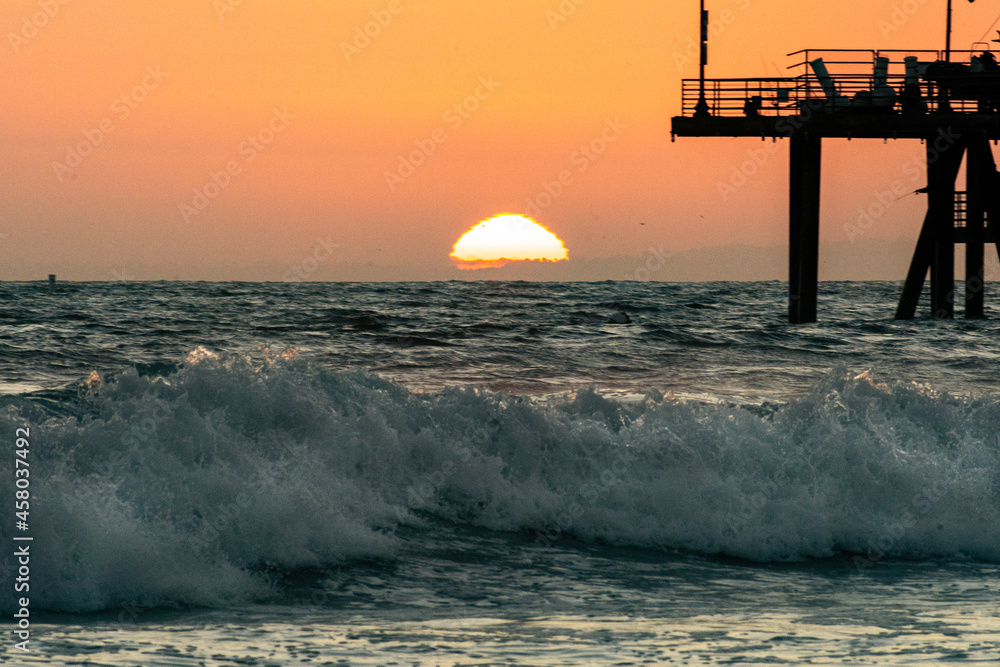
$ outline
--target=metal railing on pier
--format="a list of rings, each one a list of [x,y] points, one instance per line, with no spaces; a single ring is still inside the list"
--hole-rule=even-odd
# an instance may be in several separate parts
[[[942,64],[943,52],[927,50],[874,50],[811,49],[794,52],[788,56],[802,59],[787,68],[796,72],[788,77],[705,79],[705,97],[710,115],[720,117],[789,116],[823,111],[829,113],[994,113],[1000,110],[1000,67],[991,70],[989,61],[974,62],[986,51],[952,51],[953,63]],[[685,78],[682,82],[682,116],[694,116],[700,97],[700,80]],[[916,69],[907,74],[905,60],[909,56]],[[824,76],[817,75],[817,59],[823,72]]]

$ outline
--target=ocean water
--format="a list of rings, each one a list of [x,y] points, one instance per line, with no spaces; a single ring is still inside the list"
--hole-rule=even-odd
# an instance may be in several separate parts
[[[6,629],[2,662],[30,665],[402,665],[925,664],[1000,662],[1000,313],[987,294],[988,320],[893,322],[899,283],[823,283],[818,324],[786,324],[784,283],[583,283],[451,282],[370,284],[133,283],[0,283],[0,426],[9,456],[0,489],[8,514],[0,523],[3,615],[13,631],[22,595],[29,597],[28,653]],[[27,527],[15,523],[16,479],[30,479]],[[27,429],[29,444],[18,465],[17,429]],[[28,574],[14,553],[29,544]],[[19,576],[31,590],[14,592]]]

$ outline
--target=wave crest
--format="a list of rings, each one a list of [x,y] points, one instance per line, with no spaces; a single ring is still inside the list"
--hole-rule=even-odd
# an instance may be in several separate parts
[[[421,513],[495,530],[535,532],[546,543],[562,535],[628,546],[722,554],[763,561],[792,560],[850,552],[869,563],[888,557],[1000,559],[1000,480],[998,476],[1000,405],[996,398],[967,399],[943,396],[922,385],[878,381],[871,373],[832,372],[808,394],[783,406],[745,406],[683,402],[653,391],[639,404],[613,401],[590,389],[546,403],[470,387],[423,395],[365,373],[328,371],[294,355],[198,354],[164,374],[128,370],[58,399],[5,397],[0,418],[7,432],[26,424],[32,429],[32,604],[39,608],[86,612],[122,605],[220,605],[273,596],[276,587],[268,573],[354,560],[406,558],[405,542],[394,533],[401,523],[432,531]],[[9,574],[15,563],[4,553],[0,569]],[[3,497],[13,497],[13,480],[4,478]]]

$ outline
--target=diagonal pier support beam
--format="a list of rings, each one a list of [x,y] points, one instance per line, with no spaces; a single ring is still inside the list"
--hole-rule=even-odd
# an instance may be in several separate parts
[[[794,323],[816,322],[817,316],[818,268],[821,167],[821,136],[804,133],[795,133],[790,136],[789,219],[789,322]]]
[[[953,319],[955,296],[955,262],[954,239],[955,183],[966,145],[960,140],[939,150],[940,138],[933,142],[927,141],[928,201],[928,220],[933,228],[934,242],[931,268],[931,312],[933,317],[943,319]]]
[[[896,320],[904,320],[914,318],[926,276],[932,261],[934,246],[933,232],[930,222],[929,212],[925,216],[907,275],[895,316]]]
[[[927,271],[931,272],[931,313],[933,317],[949,319],[953,317],[955,296],[954,279],[954,237],[955,183],[967,143],[952,133],[949,128],[926,140],[928,209],[896,313],[896,319],[913,319]]]

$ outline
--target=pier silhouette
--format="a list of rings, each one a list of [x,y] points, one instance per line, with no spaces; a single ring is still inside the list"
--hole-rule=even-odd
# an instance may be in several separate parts
[[[965,318],[983,318],[985,244],[994,243],[1000,255],[996,226],[1000,226],[1000,180],[990,143],[1000,138],[1000,68],[987,43],[977,44],[969,51],[810,49],[787,54],[796,60],[788,77],[704,79],[704,67],[707,60],[707,12],[702,11],[701,78],[682,80],[682,114],[672,118],[671,137],[759,137],[765,140],[789,139],[789,320],[794,323],[816,322],[822,139],[922,140],[926,149],[927,210],[895,315],[898,320],[914,318],[926,278],[930,273],[930,314],[936,318],[953,318],[956,298],[954,253],[956,243],[965,244],[966,260],[964,288]],[[965,190],[957,190],[956,180],[964,158],[966,166]]]

